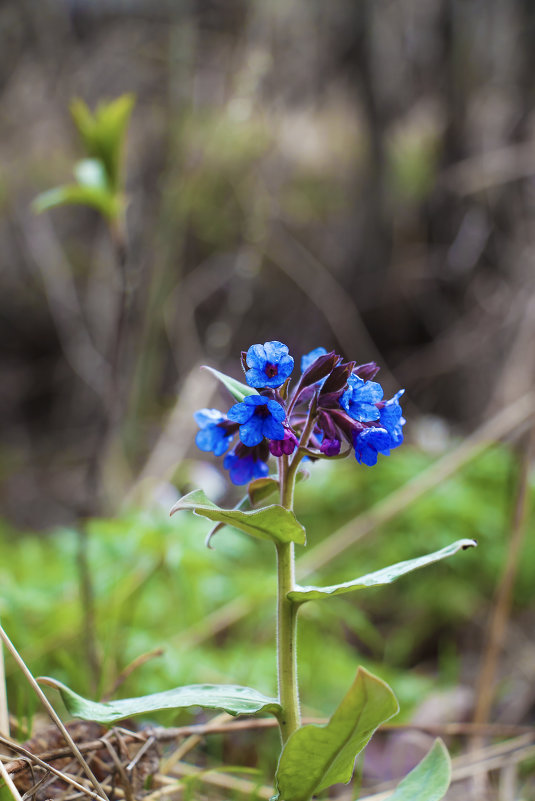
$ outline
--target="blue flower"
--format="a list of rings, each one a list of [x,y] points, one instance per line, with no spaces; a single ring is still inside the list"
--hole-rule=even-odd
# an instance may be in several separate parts
[[[393,398],[385,402],[384,405],[380,410],[380,423],[382,428],[386,429],[390,437],[390,448],[394,448],[400,445],[403,441],[403,434],[402,427],[406,421],[402,414],[402,410],[398,400],[404,393],[403,389],[396,393]]]
[[[247,452],[242,455],[235,451],[232,451],[225,456],[223,463],[224,468],[229,470],[230,480],[237,485],[242,485],[248,483],[256,478],[267,476],[269,472],[267,463],[256,457],[253,452]]]
[[[257,344],[250,347],[245,357],[246,363],[249,368],[246,373],[246,380],[248,385],[255,388],[279,388],[291,374],[294,364],[294,360],[288,353],[288,347],[279,341],[269,341],[263,345]]]
[[[233,437],[236,432],[236,426],[228,423],[227,419],[222,413],[215,409],[201,409],[195,413],[194,417],[201,430],[197,433],[195,441],[200,450],[207,452],[213,452],[215,456],[221,456],[228,448]]]
[[[380,413],[376,405],[383,398],[383,388],[376,382],[370,381],[366,381],[355,375],[351,374],[348,378],[348,388],[343,394],[340,399],[340,404],[353,419],[362,422],[371,422],[379,419]]]
[[[320,356],[327,354],[327,350],[323,347],[318,347],[301,357],[301,370],[303,374]]]
[[[369,466],[374,466],[377,462],[379,452],[385,455],[390,455],[391,440],[390,435],[387,430],[379,427],[370,427],[358,433],[354,439],[355,457],[359,463],[363,463]]]
[[[235,404],[228,412],[228,419],[239,424],[239,434],[242,443],[248,446],[253,446],[259,444],[265,436],[267,439],[284,440],[285,432],[282,422],[287,416],[283,406],[276,401],[259,395],[246,396],[243,402]]]

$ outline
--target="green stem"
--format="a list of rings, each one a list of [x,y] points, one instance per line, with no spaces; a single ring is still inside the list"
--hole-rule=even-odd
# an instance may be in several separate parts
[[[282,712],[279,720],[283,745],[301,723],[299,703],[296,642],[297,638],[297,614],[298,604],[288,599],[287,595],[295,586],[295,564],[294,543],[277,543],[278,590],[277,641],[279,696]],[[279,471],[281,494],[281,505],[289,509],[293,509],[293,494],[295,482],[295,474],[288,462],[288,457],[284,456],[280,458]]]
[[[288,738],[300,725],[300,718],[297,667],[296,636],[297,632],[297,605],[288,599],[287,595],[294,586],[294,543],[289,543],[277,544],[278,586],[278,624],[277,628],[278,650],[278,664],[279,698],[283,710],[279,720],[283,745]]]

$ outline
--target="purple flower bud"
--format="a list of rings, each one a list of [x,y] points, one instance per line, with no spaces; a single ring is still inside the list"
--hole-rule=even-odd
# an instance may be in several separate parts
[[[302,358],[302,363],[303,374],[300,381],[300,387],[305,387],[317,383],[328,376],[341,359],[334,351],[327,353],[324,348],[317,348]]]
[[[278,457],[285,455],[291,455],[294,451],[298,444],[297,437],[290,431],[285,429],[284,439],[278,440],[269,440],[269,449],[272,455]]]
[[[353,370],[353,374],[356,375],[366,381],[373,379],[380,369],[374,361],[368,363],[356,366]]]
[[[322,387],[322,393],[329,394],[343,390],[345,388],[355,363],[354,362],[340,363],[334,368]]]
[[[327,456],[334,456],[338,455],[340,451],[341,443],[339,439],[330,439],[324,438],[321,443],[320,450],[323,453]]]

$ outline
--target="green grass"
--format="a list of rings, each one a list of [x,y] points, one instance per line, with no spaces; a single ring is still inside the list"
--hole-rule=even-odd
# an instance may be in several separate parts
[[[405,717],[431,686],[457,681],[464,630],[475,631],[473,621],[487,613],[506,552],[513,457],[505,447],[496,447],[324,567],[314,578],[322,583],[347,580],[365,572],[439,548],[460,537],[476,537],[479,548],[403,578],[392,585],[304,606],[300,629],[301,695],[305,710],[323,715],[331,711],[349,686],[360,661],[390,682],[399,697]],[[138,669],[120,689],[120,696],[143,694],[187,683],[205,682],[244,683],[270,695],[276,691],[274,639],[274,554],[271,546],[227,529],[216,536],[211,551],[203,543],[210,524],[185,512],[169,518],[165,512],[132,510],[116,518],[90,522],[90,558],[95,587],[97,632],[103,667],[101,690],[106,691],[129,661],[160,646],[165,652]],[[44,536],[13,531],[5,523],[0,532],[0,618],[34,674],[50,674],[83,694],[90,694],[91,681],[85,660],[76,563],[77,533],[66,528]],[[312,478],[297,489],[297,513],[307,528],[310,548],[431,463],[430,457],[406,447],[368,471],[349,462],[311,466]],[[515,592],[515,610],[526,608],[535,599],[535,541],[526,541]],[[32,706],[28,690],[12,663],[7,660],[8,688],[13,711],[25,714]],[[249,613],[211,637],[210,621],[241,599],[249,599]],[[168,724],[172,718],[163,714],[157,719]],[[425,672],[418,667],[423,661],[431,668]]]

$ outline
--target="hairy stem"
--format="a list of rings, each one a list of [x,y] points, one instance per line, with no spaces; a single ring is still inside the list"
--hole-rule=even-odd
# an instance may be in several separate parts
[[[288,738],[300,725],[296,640],[297,630],[297,613],[298,605],[286,596],[295,586],[295,564],[294,543],[277,543],[278,592],[277,631],[278,674],[279,696],[282,712],[280,719],[281,736],[284,745]],[[293,496],[295,481],[295,473],[289,465],[288,456],[282,456],[279,463],[279,473],[281,492],[281,505],[289,509],[293,509]]]
[[[300,718],[297,667],[296,636],[297,632],[297,605],[286,597],[293,588],[294,584],[294,543],[289,543],[277,544],[278,588],[278,622],[277,629],[278,651],[278,670],[279,698],[282,709],[280,720],[281,736],[284,744],[288,738],[300,725]]]

